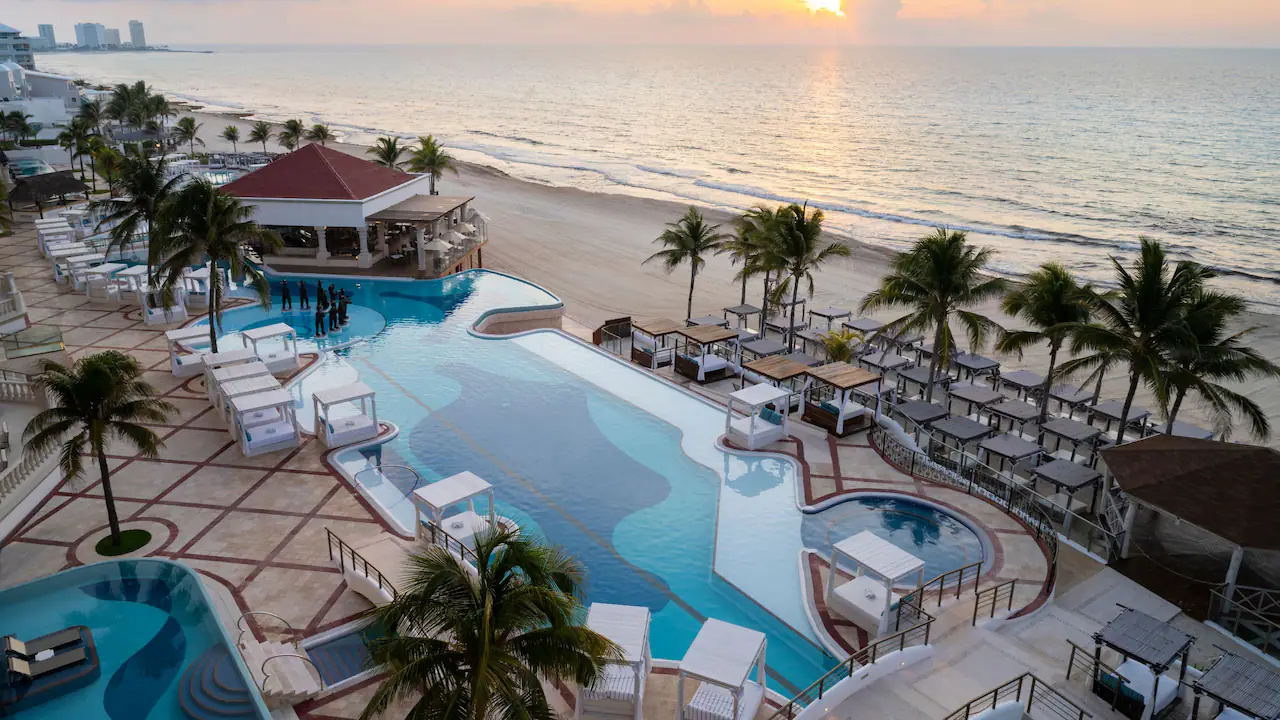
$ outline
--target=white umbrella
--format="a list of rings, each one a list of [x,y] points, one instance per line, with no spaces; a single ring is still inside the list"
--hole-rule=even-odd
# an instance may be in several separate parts
[[[457,231],[451,230],[444,233],[444,237],[449,243],[456,244],[461,243],[466,241],[466,237]]]
[[[470,234],[474,233],[476,230],[475,226],[467,222],[463,222],[456,226],[457,229],[463,233]]]
[[[440,238],[435,238],[425,244],[425,249],[435,252],[442,253],[452,248],[452,245]]]

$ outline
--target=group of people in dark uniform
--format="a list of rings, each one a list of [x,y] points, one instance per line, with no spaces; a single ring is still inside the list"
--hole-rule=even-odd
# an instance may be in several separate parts
[[[330,283],[327,294],[322,282],[317,280],[316,284],[315,337],[325,337],[328,333],[340,331],[340,328],[348,323],[348,309],[351,299],[350,293],[345,290],[338,290]],[[293,310],[289,281],[281,281],[282,310]],[[297,281],[301,309],[311,309],[306,282]]]

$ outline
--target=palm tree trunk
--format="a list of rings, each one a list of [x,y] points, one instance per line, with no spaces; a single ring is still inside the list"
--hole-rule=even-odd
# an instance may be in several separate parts
[[[795,335],[794,328],[796,324],[795,319],[796,306],[798,301],[798,291],[800,278],[796,276],[792,276],[793,286],[792,305],[791,303],[789,326],[787,331],[788,341],[788,352],[794,352],[795,348]]]
[[[934,382],[933,381],[937,374],[942,352],[942,344],[944,335],[945,321],[938,323],[934,338],[933,349],[931,355],[929,376],[926,385],[926,389],[925,402],[932,402]]]
[[[435,188],[436,178],[434,173],[429,173],[429,194],[433,196],[436,195],[436,186]]]
[[[121,536],[119,523],[109,478],[109,470],[104,448],[100,445],[96,450],[99,466],[104,499],[106,505],[111,536],[113,545],[118,547],[121,543]]]
[[[1181,405],[1187,393],[1187,389],[1183,388],[1177,391],[1175,400],[1170,411],[1167,422],[1166,435],[1173,435],[1173,426]]]
[[[236,141],[232,141],[233,143],[233,154],[238,154],[238,149]]]
[[[1105,376],[1105,368],[1100,368],[1098,374],[1093,395],[1093,399],[1092,404],[1096,405],[1100,399],[1103,381]]]
[[[209,320],[211,352],[218,353],[216,321],[219,314],[220,302],[220,274],[216,258],[211,257],[210,261],[209,310]]]
[[[96,193],[96,160],[90,152],[90,168],[92,188],[94,193]]]
[[[267,145],[266,140],[262,140],[263,153],[266,154],[267,152]]]
[[[762,314],[760,328],[761,337],[764,337],[765,328],[765,324],[769,316],[769,310],[768,293],[772,271],[766,271],[763,282],[762,305],[761,304]]]
[[[1049,364],[1045,380],[1043,384],[1039,405],[1038,424],[1043,424],[1047,417],[1047,407],[1053,380],[1053,373],[1055,369],[1057,358],[1061,345],[1061,341],[1050,341],[1050,355]]]
[[[691,263],[691,274],[688,298],[686,318],[692,318],[692,302],[694,293],[694,289],[696,277],[697,267],[695,258]]]
[[[1116,446],[1122,445],[1128,420],[1132,405],[1140,379],[1140,377],[1136,370],[1131,368],[1130,382],[1129,389],[1122,410],[1117,431]]]
[[[747,277],[744,268],[744,271],[741,288],[741,292],[740,305],[746,305],[746,300],[748,277]]]

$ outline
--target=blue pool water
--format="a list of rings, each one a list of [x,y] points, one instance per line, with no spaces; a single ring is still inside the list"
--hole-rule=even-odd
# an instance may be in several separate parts
[[[88,626],[97,648],[101,672],[98,682],[23,711],[19,716],[35,720],[75,718],[108,718],[112,720],[187,720],[181,705],[192,702],[190,681],[199,681],[198,673],[187,673],[193,666],[213,658],[210,674],[219,660],[223,663],[217,671],[220,692],[236,699],[229,716],[267,718],[267,710],[256,694],[249,692],[243,668],[194,572],[173,562],[149,559],[110,562],[80,567],[0,592],[0,635],[14,635],[24,641],[74,625]]]
[[[494,483],[499,512],[573,553],[588,567],[588,600],[647,605],[654,612],[651,640],[655,657],[680,659],[705,618],[713,617],[765,631],[772,687],[787,694],[808,685],[835,662],[821,650],[802,606],[799,552],[806,547],[820,549],[860,529],[871,529],[915,552],[940,572],[982,557],[981,544],[968,528],[950,517],[910,503],[891,506],[878,499],[845,504],[808,516],[796,506],[797,467],[790,460],[725,452],[715,447],[724,425],[724,410],[560,334],[541,332],[505,339],[478,338],[466,330],[494,308],[553,306],[559,301],[534,286],[494,273],[474,272],[435,282],[372,280],[336,282],[354,294],[353,323],[345,339],[363,341],[330,353],[297,387],[300,419],[306,427],[310,392],[318,387],[361,379],[377,391],[379,416],[400,426],[400,436],[382,446],[339,453],[338,461],[407,533],[414,518],[401,474],[385,482],[363,470],[379,464],[412,466],[428,483],[468,469]],[[252,308],[227,312],[222,323],[227,333],[289,316]],[[385,327],[355,321],[357,305],[385,319]]]

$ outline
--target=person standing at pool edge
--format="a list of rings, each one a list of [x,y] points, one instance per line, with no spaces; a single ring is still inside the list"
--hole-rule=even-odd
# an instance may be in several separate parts
[[[281,307],[282,311],[287,310],[292,311],[292,301],[288,281],[286,280],[281,281]]]
[[[339,318],[340,298],[338,294],[331,290],[329,295],[330,299],[329,310],[329,332],[337,332],[339,329]]]
[[[306,283],[302,281],[298,281],[298,285],[300,298],[300,309],[310,309],[310,305],[307,290]]]
[[[319,295],[317,299],[315,314],[315,337],[325,337],[325,308],[323,295]]]
[[[317,280],[316,289],[317,304],[322,305],[326,304],[325,292],[323,285],[321,281]]]

